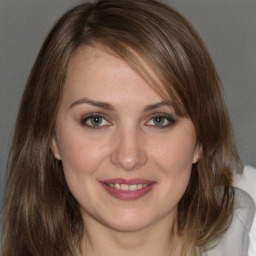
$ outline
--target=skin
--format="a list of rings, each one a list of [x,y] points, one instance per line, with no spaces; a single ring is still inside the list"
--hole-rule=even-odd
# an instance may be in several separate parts
[[[71,192],[79,203],[86,230],[82,245],[82,253],[87,255],[169,255],[175,239],[171,239],[177,212],[177,204],[184,193],[188,184],[191,173],[191,165],[197,162],[200,151],[196,141],[195,129],[191,121],[187,118],[178,116],[172,106],[164,104],[157,106],[162,100],[134,70],[112,52],[101,46],[90,47],[84,45],[73,55],[67,75],[64,93],[56,121],[56,134],[53,139],[52,148],[55,158],[62,161],[65,177]],[[121,200],[114,197],[107,192],[99,181],[114,178],[137,179],[144,179],[156,182],[150,192],[135,200]],[[99,115],[103,117],[97,125],[92,121],[99,121],[99,117],[90,118],[91,115]]]

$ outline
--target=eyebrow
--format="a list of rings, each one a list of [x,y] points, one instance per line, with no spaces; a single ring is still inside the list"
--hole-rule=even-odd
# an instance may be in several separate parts
[[[80,99],[74,102],[70,105],[70,109],[71,108],[77,105],[82,104],[87,104],[101,108],[106,110],[113,111],[115,110],[113,106],[111,104],[99,101],[96,101],[85,98],[81,98],[83,99]]]
[[[97,101],[92,100],[87,98],[82,98],[72,103],[69,108],[73,108],[73,107],[78,105],[81,104],[87,104],[101,108],[107,110],[112,111],[116,111],[113,105],[110,104],[105,102]],[[174,105],[171,103],[164,101],[162,101],[157,103],[148,105],[145,106],[143,112],[147,112],[160,107],[165,107],[174,108]]]
[[[169,103],[165,101],[161,101],[161,102],[154,104],[145,106],[144,110],[143,111],[143,112],[147,112],[157,108],[163,107],[174,108],[174,105],[171,103]]]

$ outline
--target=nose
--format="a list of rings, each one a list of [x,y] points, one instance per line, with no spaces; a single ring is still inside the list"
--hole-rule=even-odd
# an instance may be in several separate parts
[[[146,164],[148,159],[145,146],[142,140],[142,136],[140,136],[139,131],[134,130],[130,130],[120,131],[119,134],[115,135],[114,143],[110,158],[112,164],[127,171],[131,171],[139,168]]]

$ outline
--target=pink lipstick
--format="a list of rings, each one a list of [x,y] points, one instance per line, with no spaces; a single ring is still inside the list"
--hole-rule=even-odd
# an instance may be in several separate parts
[[[100,182],[104,188],[109,194],[118,199],[123,200],[134,200],[142,197],[152,190],[152,189],[156,183],[156,182],[148,180],[142,179],[107,179],[109,180],[104,180],[100,181]]]

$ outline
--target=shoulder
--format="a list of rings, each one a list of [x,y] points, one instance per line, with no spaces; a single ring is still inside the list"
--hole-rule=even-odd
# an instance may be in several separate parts
[[[246,192],[238,188],[235,188],[235,203],[234,208],[235,206],[234,213],[234,218],[233,223],[237,218],[237,222],[238,222],[249,232],[251,227],[255,212],[255,205],[253,200],[250,195]]]
[[[223,255],[242,256],[247,256],[249,243],[249,234],[254,216],[255,212],[255,207],[253,199],[244,191],[238,188],[235,188],[235,196],[234,213],[232,223],[229,229],[222,239],[218,242],[216,246],[203,254],[203,255],[208,256],[219,256]]]

